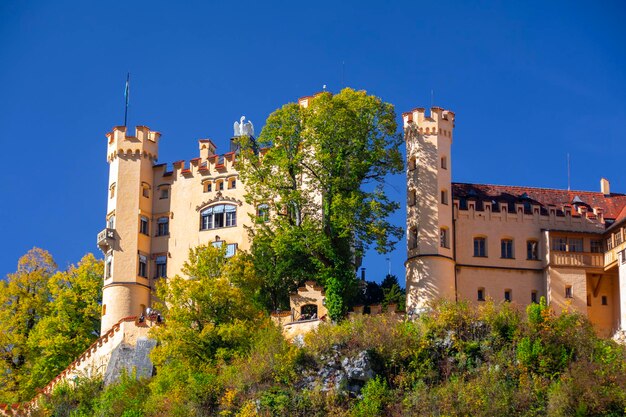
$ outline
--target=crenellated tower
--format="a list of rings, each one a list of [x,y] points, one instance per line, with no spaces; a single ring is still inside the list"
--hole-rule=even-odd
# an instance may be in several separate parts
[[[148,268],[151,250],[151,230],[156,226],[152,224],[152,212],[155,187],[153,183],[153,167],[158,157],[158,145],[160,134],[144,126],[137,126],[135,136],[128,136],[126,126],[118,126],[106,135],[108,141],[107,152],[107,160],[109,164],[109,179],[106,227],[98,236],[98,245],[105,255],[105,271],[103,292],[101,333],[105,333],[122,318],[141,315],[150,304],[151,298],[151,288]]]
[[[451,189],[451,147],[454,124],[454,113],[438,107],[431,107],[428,117],[423,107],[403,114],[407,160],[407,251],[406,272],[407,308],[413,311],[421,309],[434,299],[441,298],[455,299],[454,231]]]

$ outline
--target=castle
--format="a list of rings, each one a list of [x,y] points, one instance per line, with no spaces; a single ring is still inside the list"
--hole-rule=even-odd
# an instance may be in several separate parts
[[[403,114],[407,160],[407,255],[406,268],[407,310],[409,314],[422,311],[432,299],[467,300],[477,305],[490,298],[497,302],[506,300],[522,306],[539,301],[542,296],[558,312],[565,308],[578,311],[587,316],[600,335],[609,336],[626,328],[626,238],[623,233],[626,222],[626,194],[611,193],[609,181],[601,178],[599,192],[562,190],[499,185],[454,183],[451,176],[452,162],[450,158],[454,126],[455,113],[433,106],[428,116],[422,107]]]
[[[600,334],[609,336],[626,324],[626,283],[624,226],[626,222],[626,195],[610,193],[608,180],[602,179],[600,192],[555,190],[539,188],[452,183],[451,149],[454,127],[454,113],[434,106],[429,113],[419,108],[403,114],[407,160],[407,311],[411,314],[419,311],[435,298],[466,299],[478,304],[490,298],[496,301],[506,300],[523,306],[544,297],[558,311],[564,308],[575,309],[588,316]],[[123,318],[144,315],[151,304],[152,291],[157,281],[180,272],[191,248],[201,244],[226,245],[228,257],[240,250],[247,250],[250,245],[245,227],[251,225],[250,213],[262,217],[269,216],[267,204],[252,206],[246,202],[235,164],[238,155],[233,137],[229,153],[217,154],[215,144],[209,139],[199,139],[199,156],[189,161],[175,161],[170,172],[165,164],[157,164],[160,134],[140,125],[133,136],[129,136],[126,127],[115,127],[108,135],[107,160],[110,166],[106,227],[98,236],[98,244],[105,254],[105,270],[102,313],[102,334]],[[253,134],[251,124],[245,124],[235,125],[235,134]],[[305,107],[313,97],[304,97],[298,102]]]

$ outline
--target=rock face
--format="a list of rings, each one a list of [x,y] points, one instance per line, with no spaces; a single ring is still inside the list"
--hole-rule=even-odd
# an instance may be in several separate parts
[[[138,338],[135,347],[126,343],[122,343],[116,347],[112,353],[104,375],[104,384],[108,385],[117,381],[123,372],[130,374],[135,370],[137,378],[154,376],[154,367],[148,355],[156,345],[156,340],[143,337]]]
[[[626,345],[626,330],[618,330],[613,336],[613,340],[622,345]]]
[[[334,346],[330,354],[320,356],[321,366],[315,371],[311,371],[305,374],[299,385],[301,389],[315,390],[319,389],[324,392],[332,390],[339,391],[346,391],[352,394],[357,395],[368,380],[373,378],[376,374],[373,368],[373,363],[372,358],[369,352],[364,350],[353,356],[342,356],[339,347]]]

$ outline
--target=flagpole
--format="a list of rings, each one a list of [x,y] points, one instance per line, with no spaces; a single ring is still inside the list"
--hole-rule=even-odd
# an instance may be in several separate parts
[[[126,82],[124,96],[125,94],[125,106],[124,123],[124,127],[128,126],[127,125],[128,103],[129,105],[129,79],[130,75],[131,74],[127,73],[127,78]]]

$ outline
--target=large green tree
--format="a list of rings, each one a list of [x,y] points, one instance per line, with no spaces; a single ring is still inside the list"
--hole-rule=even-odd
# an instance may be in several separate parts
[[[287,104],[270,115],[258,139],[241,137],[242,156],[238,168],[246,188],[248,201],[255,204],[268,204],[271,210],[270,221],[264,222],[265,213],[256,217],[251,233],[253,241],[252,252],[257,269],[264,276],[272,308],[285,305],[289,288],[304,279],[317,278],[326,288],[326,304],[333,319],[339,319],[346,310],[346,302],[355,289],[355,266],[366,250],[373,245],[381,253],[388,252],[402,235],[402,229],[388,222],[388,215],[400,206],[389,199],[386,192],[385,179],[387,175],[401,172],[403,164],[399,148],[403,140],[397,132],[396,115],[392,105],[364,92],[346,88],[337,94],[323,93],[309,100],[307,107],[293,103]]]
[[[103,264],[89,253],[75,266],[70,266],[67,271],[59,271],[51,255],[45,250],[34,248],[18,260],[17,272],[8,275],[5,281],[0,282],[0,402],[13,402],[30,400],[37,389],[45,385],[93,342],[99,335],[101,293]]]

